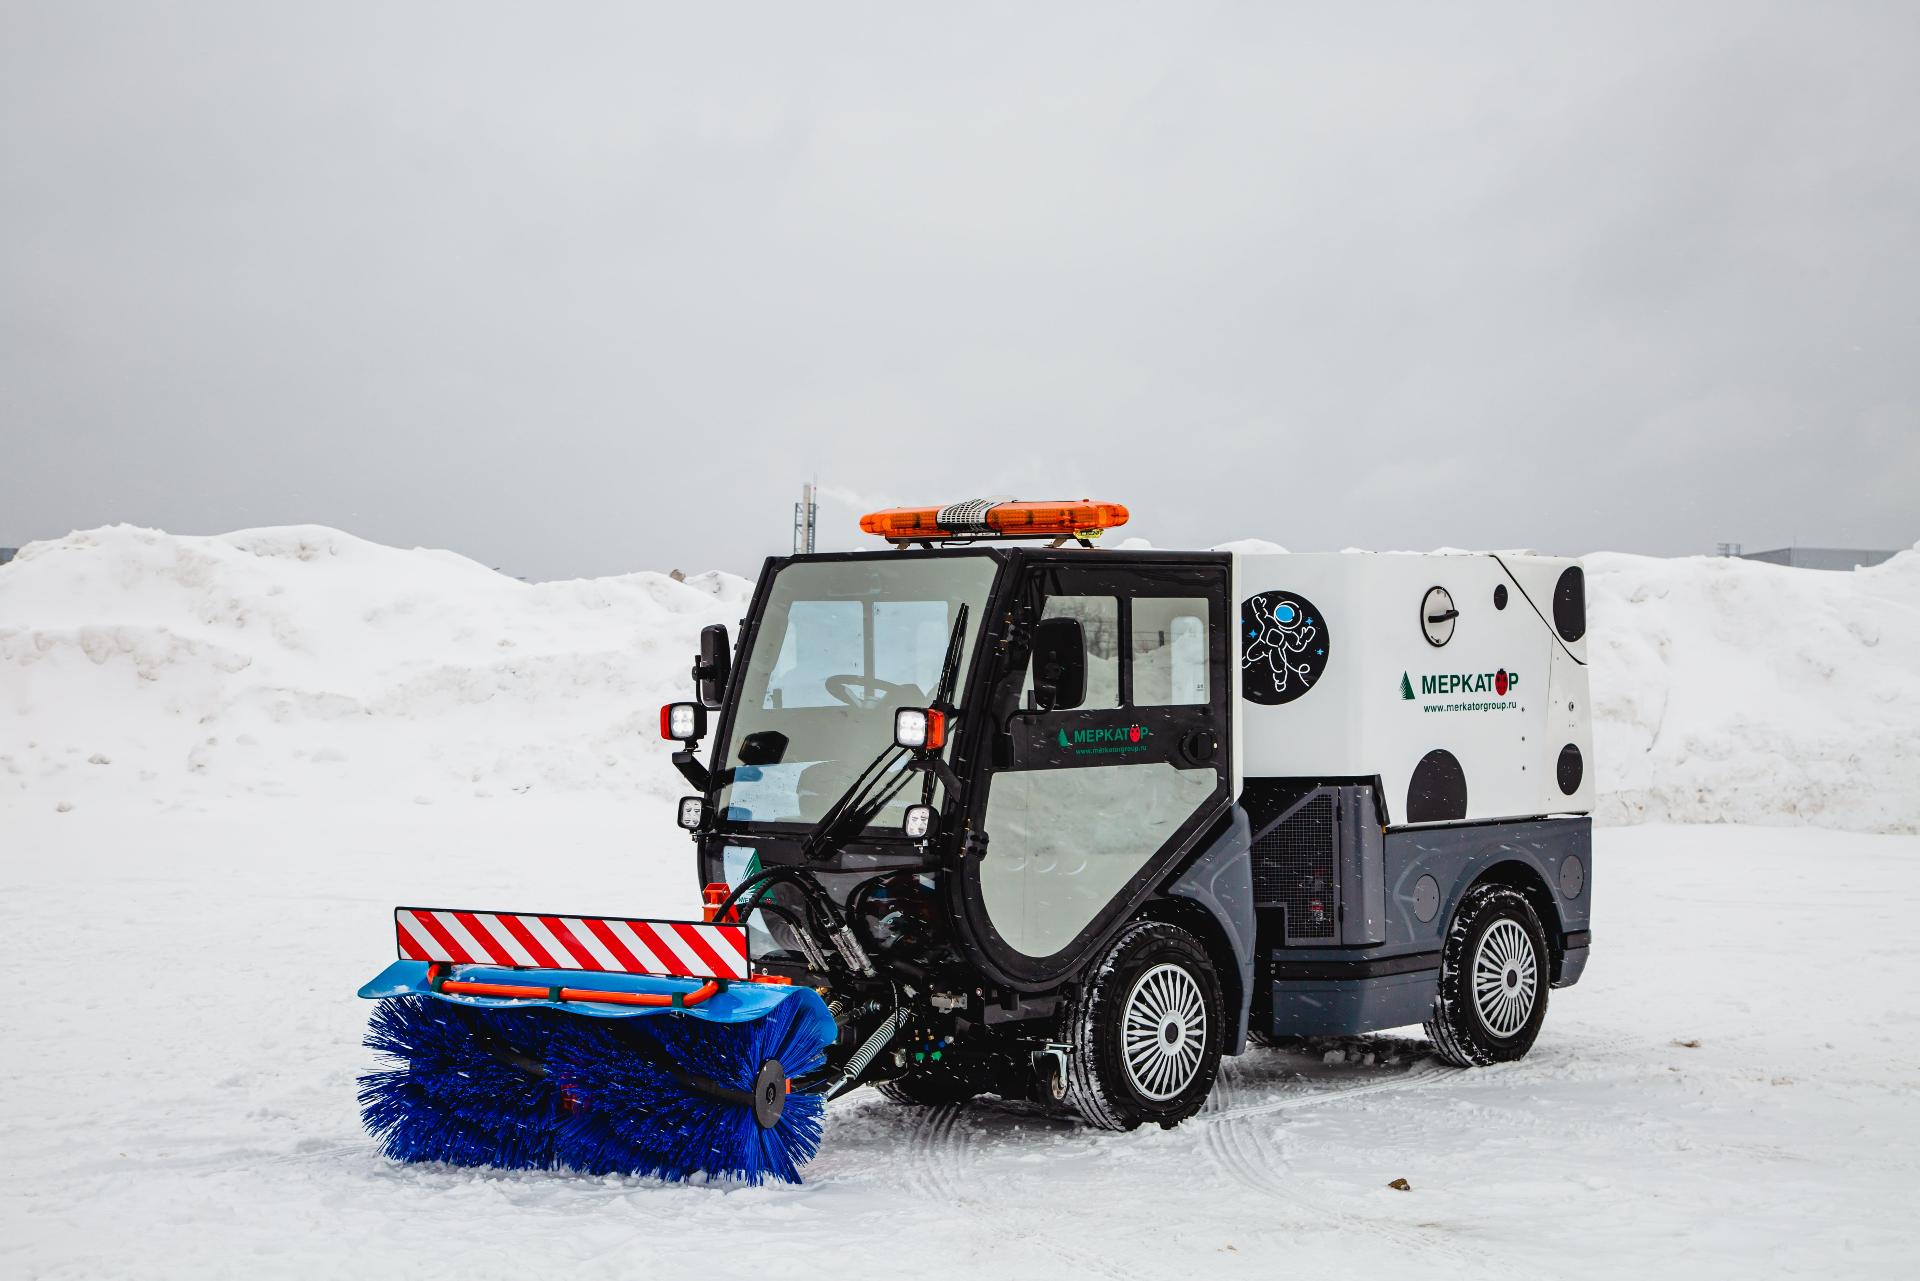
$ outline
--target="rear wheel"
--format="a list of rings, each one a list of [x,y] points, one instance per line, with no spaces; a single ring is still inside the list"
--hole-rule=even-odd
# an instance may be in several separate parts
[[[1455,913],[1443,947],[1439,1007],[1424,1027],[1440,1058],[1456,1066],[1469,1067],[1519,1059],[1530,1050],[1544,1021],[1549,983],[1549,952],[1544,930],[1529,899],[1508,886],[1488,884],[1470,890]]]
[[[1088,968],[1089,977],[1068,1011],[1065,1033],[1071,1048],[1066,1083],[1066,1102],[1089,1123],[1104,1129],[1129,1130],[1150,1121],[1169,1128],[1200,1110],[1217,1076],[1224,1023],[1220,983],[1205,949],[1191,934],[1170,924],[1149,921],[1128,925]]]

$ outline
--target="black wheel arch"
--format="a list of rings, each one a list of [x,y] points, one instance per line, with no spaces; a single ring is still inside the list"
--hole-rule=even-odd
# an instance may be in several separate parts
[[[1223,928],[1215,916],[1191,899],[1161,895],[1151,899],[1134,915],[1133,920],[1150,920],[1178,927],[1195,937],[1206,951],[1220,984],[1223,1006],[1229,1017],[1229,1035],[1223,1039],[1222,1053],[1230,1056],[1243,1052],[1246,1042],[1248,993],[1242,979],[1238,960]]]
[[[1550,977],[1555,984],[1561,979],[1564,956],[1564,930],[1557,900],[1540,870],[1525,861],[1510,858],[1496,863],[1477,876],[1465,893],[1484,884],[1502,885],[1520,892],[1526,897],[1538,916],[1546,936],[1550,957]]]

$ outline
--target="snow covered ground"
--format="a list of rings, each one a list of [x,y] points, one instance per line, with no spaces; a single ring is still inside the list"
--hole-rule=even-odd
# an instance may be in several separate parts
[[[696,908],[686,846],[669,815],[680,786],[651,730],[657,704],[683,694],[697,629],[740,617],[748,584],[725,574],[524,585],[446,552],[392,550],[313,526],[190,539],[119,526],[32,546],[0,573],[0,935],[16,989],[0,1014],[0,1277],[676,1276],[735,1271],[778,1277],[1270,1276],[1285,1271],[1492,1276],[1891,1274],[1913,1269],[1911,1209],[1920,1168],[1920,762],[1920,551],[1851,575],[1738,563],[1600,556],[1588,559],[1603,820],[1596,850],[1596,955],[1579,987],[1555,994],[1540,1045],[1526,1062],[1464,1074],[1439,1067],[1412,1032],[1256,1052],[1229,1065],[1210,1111],[1172,1132],[1100,1135],[1012,1106],[902,1111],[864,1092],[832,1107],[824,1150],[801,1188],[732,1189],[392,1166],[361,1135],[353,1099],[366,1006],[350,995],[391,954],[390,905],[432,899],[670,915]],[[1675,819],[1784,826],[1659,826]]]
[[[613,797],[530,795],[416,806],[407,801],[322,806],[271,797],[129,809],[9,806],[0,928],[17,988],[8,1003],[0,1110],[0,1274],[12,1277],[678,1277],[731,1271],[775,1277],[1261,1277],[1299,1273],[1486,1277],[1896,1275],[1913,1267],[1912,1206],[1920,1160],[1920,838],[1777,828],[1648,826],[1603,830],[1596,853],[1597,952],[1582,984],[1554,994],[1541,1042],[1525,1062],[1464,1073],[1440,1067],[1413,1032],[1256,1051],[1230,1064],[1210,1111],[1172,1132],[1094,1133],[1006,1104],[917,1112],[861,1092],[831,1108],[824,1149],[802,1187],[735,1189],[391,1165],[361,1135],[353,1098],[366,1006],[349,995],[391,952],[387,908],[413,898],[596,905],[611,910],[692,906],[683,840],[652,812]]]

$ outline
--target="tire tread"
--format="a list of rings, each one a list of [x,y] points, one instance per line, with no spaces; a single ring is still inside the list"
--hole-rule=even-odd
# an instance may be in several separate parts
[[[1439,998],[1434,1013],[1422,1026],[1439,1059],[1462,1069],[1522,1058],[1533,1044],[1545,1014],[1549,984],[1545,933],[1534,906],[1523,892],[1501,883],[1484,883],[1469,890],[1455,910],[1443,945]],[[1474,1011],[1470,1008],[1471,992],[1461,986],[1461,974],[1470,972],[1469,945],[1477,939],[1481,925],[1500,915],[1516,918],[1532,937],[1540,970],[1537,1005],[1521,1033],[1504,1045],[1497,1045],[1478,1033]]]

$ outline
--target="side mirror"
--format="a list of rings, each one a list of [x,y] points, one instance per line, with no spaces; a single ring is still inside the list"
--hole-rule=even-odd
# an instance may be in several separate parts
[[[1086,695],[1087,664],[1084,636],[1080,620],[1068,617],[1045,618],[1035,626],[1032,649],[1033,695],[1036,708],[1041,711],[1068,710],[1080,706]]]
[[[727,628],[719,623],[702,628],[699,651],[692,672],[700,702],[707,708],[717,709],[722,706],[731,668],[731,644]]]

